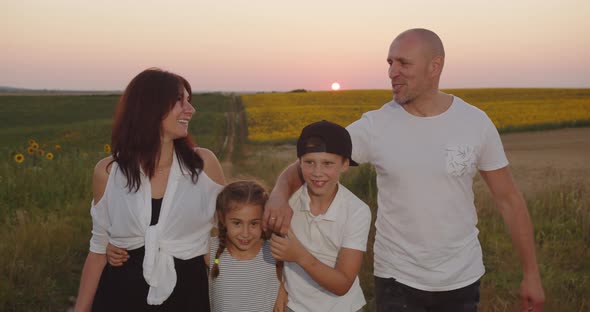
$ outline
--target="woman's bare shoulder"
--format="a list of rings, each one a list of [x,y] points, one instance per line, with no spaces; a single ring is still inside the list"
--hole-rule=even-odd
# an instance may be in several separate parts
[[[95,175],[99,174],[100,175],[104,175],[108,176],[110,172],[111,165],[113,161],[113,156],[108,156],[98,161],[96,165],[95,164],[94,173]]]
[[[98,161],[94,169],[92,185],[94,203],[98,203],[102,197],[106,188],[107,183],[113,158],[111,155],[107,157],[102,159]]]
[[[207,175],[215,182],[221,185],[225,185],[225,178],[223,173],[222,168],[217,158],[213,152],[206,148],[196,147],[195,152],[203,159],[204,165],[203,169]]]

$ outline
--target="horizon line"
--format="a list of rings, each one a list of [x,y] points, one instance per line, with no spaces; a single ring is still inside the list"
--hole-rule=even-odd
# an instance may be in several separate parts
[[[4,86],[0,86],[0,94],[11,93],[22,93],[26,92],[39,93],[86,93],[84,94],[93,93],[99,93],[103,94],[107,93],[115,93],[119,94],[124,92],[124,89],[54,89],[42,88],[36,89],[20,87]],[[355,89],[355,88],[335,90],[326,89],[322,90],[316,90],[300,88],[294,88],[296,89],[282,90],[192,90],[192,94],[199,93],[287,93],[295,91],[316,92],[322,92],[326,91],[331,92],[365,90],[376,90],[391,91],[391,89],[368,88],[364,89]],[[590,85],[585,87],[458,87],[440,88],[440,90],[471,89],[590,89]]]

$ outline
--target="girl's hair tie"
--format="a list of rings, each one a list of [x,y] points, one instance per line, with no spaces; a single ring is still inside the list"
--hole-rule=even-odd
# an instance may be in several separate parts
[[[215,258],[217,259],[214,259],[214,263],[217,264],[219,264],[219,258]]]

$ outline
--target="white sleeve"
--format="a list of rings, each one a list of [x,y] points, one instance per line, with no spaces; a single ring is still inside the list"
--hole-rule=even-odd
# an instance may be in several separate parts
[[[366,251],[368,237],[371,221],[371,212],[368,206],[359,199],[356,199],[359,201],[353,201],[352,213],[350,215],[345,225],[343,242],[342,243],[342,247],[363,251]]]
[[[479,170],[486,171],[490,171],[502,168],[508,165],[508,161],[505,154],[499,134],[496,128],[490,119],[486,118],[487,123],[482,138],[482,142],[477,165]]]
[[[92,230],[92,236],[90,240],[90,251],[95,253],[102,254],[106,254],[106,248],[109,242],[109,237],[108,230],[110,222],[108,216],[107,201],[105,197],[107,196],[106,192],[101,199],[96,205],[92,205],[91,210],[91,214],[93,223]]]
[[[371,163],[370,153],[371,139],[370,128],[371,122],[367,114],[363,114],[360,119],[352,123],[346,128],[350,134],[352,142],[352,159],[358,163]]]

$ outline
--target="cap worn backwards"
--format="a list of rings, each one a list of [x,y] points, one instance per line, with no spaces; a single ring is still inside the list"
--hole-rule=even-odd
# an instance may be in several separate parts
[[[347,130],[343,127],[337,124],[324,120],[307,125],[302,131],[297,142],[297,157],[299,158],[304,154],[316,152],[325,152],[340,155],[348,159],[350,166],[358,166],[358,163],[351,159],[352,147],[351,137]],[[316,146],[307,146],[307,143],[310,138],[320,138],[323,144]]]

